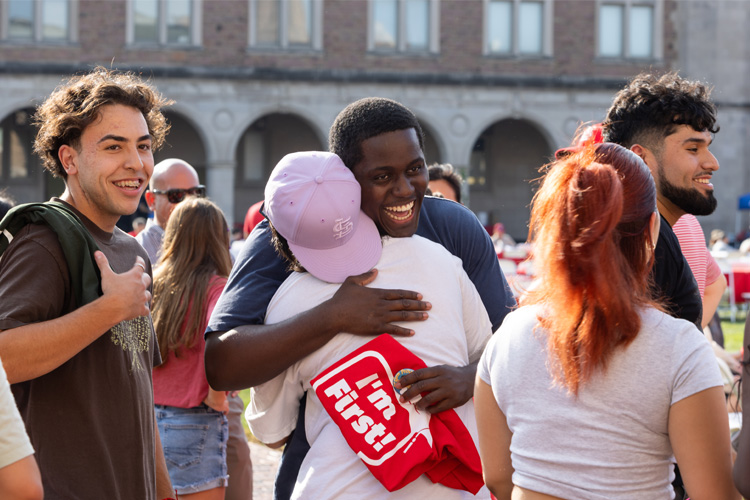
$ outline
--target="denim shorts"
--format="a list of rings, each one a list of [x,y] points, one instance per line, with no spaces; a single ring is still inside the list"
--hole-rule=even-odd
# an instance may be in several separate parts
[[[226,459],[226,448],[228,436],[228,423],[225,415],[202,404],[198,407],[184,408],[159,405],[155,405],[155,412],[163,450],[172,484],[178,494],[190,494],[228,485],[228,477]]]

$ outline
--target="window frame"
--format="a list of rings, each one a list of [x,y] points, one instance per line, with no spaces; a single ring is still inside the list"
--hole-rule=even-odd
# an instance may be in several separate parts
[[[173,49],[186,49],[198,47],[202,46],[202,4],[203,0],[188,0],[191,5],[191,20],[190,33],[191,39],[189,43],[183,44],[171,43],[167,41],[167,37],[168,33],[166,16],[167,12],[167,0],[156,0],[158,5],[157,18],[157,26],[158,39],[156,42],[150,41],[139,41],[135,40],[135,21],[134,10],[135,0],[127,0],[126,15],[126,45],[138,47],[153,47]]]
[[[553,0],[501,0],[511,4],[511,13],[512,17],[511,26],[511,50],[507,52],[495,52],[490,49],[490,36],[488,24],[489,11],[492,0],[483,0],[483,15],[482,19],[483,41],[483,55],[489,57],[506,57],[529,58],[549,58],[553,56],[554,23]],[[523,3],[542,3],[541,51],[537,53],[522,53],[520,50],[520,36],[519,32],[520,20],[520,5]]]
[[[595,25],[596,47],[596,59],[600,61],[658,61],[663,60],[664,0],[596,0],[596,20]],[[635,56],[630,55],[630,30],[631,8],[643,6],[651,7],[653,12],[652,41],[652,48],[651,55],[647,57]],[[608,5],[614,5],[623,7],[622,32],[622,53],[616,56],[602,55],[600,51],[601,43],[600,33],[601,7]]]
[[[367,51],[374,54],[383,55],[393,54],[414,56],[425,55],[435,55],[440,53],[440,0],[428,0],[429,17],[428,22],[428,37],[426,50],[417,50],[409,49],[407,45],[407,37],[406,6],[407,0],[396,0],[397,4],[396,35],[396,47],[392,49],[377,48],[375,44],[374,27],[374,2],[378,0],[368,0],[367,25]]]
[[[289,0],[274,0],[279,2],[279,39],[277,44],[259,44],[257,40],[257,32],[254,21],[257,17],[257,7],[259,1],[269,1],[267,0],[248,0],[249,4],[248,27],[248,49],[254,51],[270,51],[319,52],[323,50],[323,0],[311,0],[311,43],[308,45],[297,45],[289,43],[289,28],[288,24]]]
[[[33,37],[30,39],[16,39],[8,38],[9,28],[9,2],[5,1],[0,2],[0,41],[4,44],[27,45],[47,45],[54,46],[69,45],[78,43],[79,19],[79,0],[67,0],[68,6],[68,33],[66,39],[43,39],[43,13],[41,9],[42,3],[38,1],[33,1]]]
[[[0,127],[0,180],[0,185],[13,186],[28,186],[37,184],[43,170],[41,160],[33,151],[33,140],[37,132],[36,127],[32,125],[32,120],[35,110],[32,106],[27,108],[21,107],[12,110],[0,118],[0,125],[10,121],[19,113],[25,113],[28,117],[23,127]],[[11,141],[6,141],[14,130],[22,130],[27,137],[19,137],[26,162],[26,175],[21,177],[11,177],[12,161]]]

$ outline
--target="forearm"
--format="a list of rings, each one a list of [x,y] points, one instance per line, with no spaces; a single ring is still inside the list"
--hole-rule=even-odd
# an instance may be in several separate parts
[[[44,496],[40,473],[33,454],[26,457],[0,469],[0,498],[7,499],[37,499],[41,500]]]
[[[497,500],[512,500],[513,485],[512,481],[504,479],[488,479],[486,484],[488,488]]]
[[[733,468],[733,477],[735,486],[740,493],[745,498],[750,498],[750,474],[747,472],[750,471],[750,443],[750,429],[744,429],[740,437],[740,441],[736,459]]]
[[[36,378],[52,371],[73,357],[104,333],[121,321],[112,298],[103,296],[94,301],[58,318],[38,323],[29,324],[0,332],[0,355],[10,383],[17,383]]]
[[[215,401],[222,401],[227,399],[227,392],[222,390],[223,391],[217,391],[209,387],[208,392],[207,399],[211,399]]]
[[[744,498],[750,498],[750,455],[750,426],[746,426],[742,431],[740,437],[736,460],[734,464],[733,474],[735,485]],[[750,422],[750,388],[747,387],[750,382],[750,366],[743,364],[742,373],[742,392],[741,396],[743,417],[743,422],[747,423]],[[748,343],[750,343],[750,322],[747,322],[745,327],[744,340],[743,345],[745,350],[743,359],[746,364],[750,361],[750,352],[748,352]]]
[[[331,316],[324,303],[314,308],[279,323],[268,325],[249,325],[241,326],[227,332],[219,332],[209,335],[206,340],[205,363],[207,379],[211,387],[221,390],[239,390],[266,382],[296,362],[320,348],[338,333]]]
[[[702,327],[705,328],[705,326],[709,324],[720,302],[722,296],[726,287],[726,279],[722,274],[716,281],[706,286],[704,293],[703,306]]]
[[[477,377],[474,393],[475,397],[474,403],[478,434],[478,446],[481,459],[485,483],[498,500],[510,500],[513,488],[512,478],[513,470],[510,449],[512,434],[509,430],[505,416],[500,409],[493,395],[491,386]]]
[[[157,495],[157,499],[172,498],[175,496],[175,491],[172,486],[164,456],[156,419],[154,419],[155,453],[156,490]]]

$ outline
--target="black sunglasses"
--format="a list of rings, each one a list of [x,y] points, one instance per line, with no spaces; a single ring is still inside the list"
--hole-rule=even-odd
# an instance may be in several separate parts
[[[206,195],[206,189],[204,185],[198,185],[198,186],[186,189],[170,189],[165,191],[157,190],[152,190],[150,191],[156,194],[165,194],[170,203],[175,204],[182,202],[187,195],[195,196],[203,199]]]

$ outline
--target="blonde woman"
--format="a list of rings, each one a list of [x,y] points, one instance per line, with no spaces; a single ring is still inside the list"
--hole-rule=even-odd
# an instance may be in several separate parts
[[[205,341],[203,335],[209,317],[225,285],[231,267],[228,227],[221,210],[208,199],[191,197],[177,205],[168,222],[153,287],[153,321],[163,362],[153,373],[154,397],[158,425],[171,480],[181,499],[212,500],[223,499],[228,479],[226,462],[227,422],[228,403],[226,393],[210,389],[205,375],[204,360]]]

